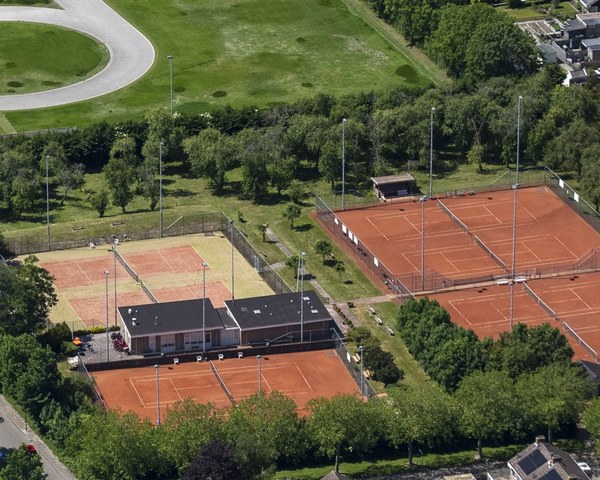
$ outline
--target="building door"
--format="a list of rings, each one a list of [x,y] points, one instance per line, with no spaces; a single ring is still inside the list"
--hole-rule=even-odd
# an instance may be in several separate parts
[[[172,352],[176,350],[175,341],[175,336],[176,335],[173,334],[169,335],[162,335],[161,338],[161,352],[166,353]]]

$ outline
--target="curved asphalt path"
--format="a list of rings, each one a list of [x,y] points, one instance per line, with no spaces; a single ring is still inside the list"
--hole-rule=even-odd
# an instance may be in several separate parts
[[[108,65],[94,76],[80,82],[56,89],[26,94],[0,95],[0,111],[24,110],[56,106],[94,98],[127,86],[145,74],[153,64],[155,57],[155,51],[149,40],[140,32],[101,0],[56,0],[63,10],[35,7],[6,6],[0,7],[0,22],[15,22],[19,21],[57,25],[88,34],[104,44],[109,49],[110,57]]]

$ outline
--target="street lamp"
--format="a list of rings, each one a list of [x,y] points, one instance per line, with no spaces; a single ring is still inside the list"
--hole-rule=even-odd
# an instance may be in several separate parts
[[[363,374],[364,362],[364,348],[366,348],[362,345],[359,346],[360,354],[360,384],[361,396],[361,400],[363,399],[364,391],[364,378]]]
[[[46,179],[46,209],[47,231],[47,250],[50,251],[51,247],[50,227],[49,204],[49,155],[46,155],[45,161]]]
[[[262,392],[262,382],[261,363],[261,358],[262,358],[260,354],[257,355],[258,369],[258,391],[259,393]]]
[[[517,193],[519,186],[519,172],[520,150],[520,124],[521,116],[522,96],[518,96],[517,123],[517,133],[516,152],[515,183],[513,186],[513,224],[512,247],[511,281],[510,284],[510,301],[509,328],[512,332],[514,317],[514,291],[516,262],[516,249],[517,227]]]
[[[304,262],[305,252],[301,252],[301,281],[300,314],[300,329],[301,343],[303,343],[304,333],[304,275]]]
[[[203,339],[202,343],[203,347],[203,353],[207,352],[206,351],[206,339],[205,328],[206,310],[205,306],[206,292],[206,282],[205,278],[206,268],[209,265],[205,262],[202,263],[203,273],[203,289],[202,312],[202,331]]]
[[[233,220],[229,220],[229,221],[231,232],[230,238],[231,242],[231,273],[232,279],[231,277],[232,295],[232,302],[235,302],[235,295],[234,272],[234,224]]]
[[[347,122],[347,118],[343,118],[342,123],[342,210],[345,210],[345,127]]]
[[[162,150],[163,145],[163,141],[160,141],[159,144],[159,204],[160,226],[160,238],[163,238],[163,179]]]
[[[160,398],[159,377],[159,370],[160,366],[157,364],[154,365],[155,371],[156,393],[156,426],[160,426]]]
[[[425,226],[424,207],[427,197],[423,196],[419,199],[421,206],[421,290],[424,291],[425,289]]]
[[[106,354],[107,362],[109,362],[109,351],[110,353],[109,346],[109,313],[108,290],[108,282],[109,272],[104,270],[105,280],[105,288],[106,310]]]
[[[432,106],[430,116],[430,151],[429,174],[429,197],[432,197],[432,186],[433,178],[432,180],[433,170],[433,128],[434,126],[433,121],[434,117],[435,107]]]
[[[169,66],[170,86],[170,109],[171,117],[173,114],[173,59],[173,55],[168,55],[167,58],[169,62]]]

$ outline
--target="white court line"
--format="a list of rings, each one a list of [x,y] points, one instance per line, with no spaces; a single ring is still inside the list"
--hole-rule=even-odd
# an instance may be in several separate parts
[[[537,260],[541,262],[542,261],[527,245],[522,241],[519,242],[519,243],[534,256]]]
[[[138,397],[143,408],[146,408],[146,406],[141,397],[138,391],[133,382],[131,377],[130,376],[129,380],[135,392]]]
[[[492,217],[499,223],[497,224],[503,225],[503,223],[494,213],[490,211],[488,207],[484,205],[481,206],[490,214],[488,215]]]
[[[261,374],[262,380],[263,380],[269,390],[269,391],[273,391],[273,390],[270,386],[270,385],[262,373]],[[262,369],[261,370],[262,372]]]
[[[382,232],[371,220],[369,217],[366,217],[366,219],[378,233],[386,239],[386,241],[390,241],[389,237]]]
[[[577,298],[590,310],[592,310],[592,307],[580,297],[575,290],[571,288],[572,289],[570,289]]]
[[[180,400],[183,401],[183,399],[179,393],[179,389],[174,385],[172,378],[167,379],[169,380],[173,388],[177,394]]]
[[[295,365],[303,379],[311,392],[313,391],[312,387],[306,379],[300,368],[296,363]]]
[[[552,235],[568,252],[576,259],[578,258],[573,251],[566,246],[559,238],[554,235]]]

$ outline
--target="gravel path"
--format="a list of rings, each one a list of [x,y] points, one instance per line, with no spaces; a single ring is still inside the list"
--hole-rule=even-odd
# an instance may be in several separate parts
[[[127,86],[144,75],[154,63],[155,53],[153,46],[147,38],[101,0],[56,0],[62,9],[34,7],[6,6],[0,7],[0,22],[8,21],[12,22],[21,21],[61,26],[88,34],[104,44],[110,52],[110,59],[108,65],[96,75],[77,83],[56,89],[35,93],[7,95],[0,96],[0,111],[22,110],[57,106],[94,98]]]

